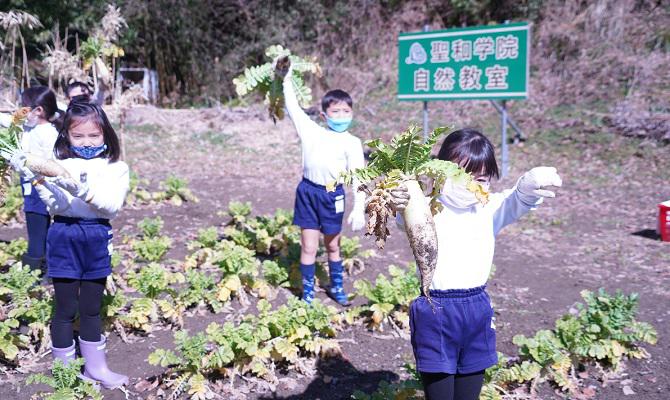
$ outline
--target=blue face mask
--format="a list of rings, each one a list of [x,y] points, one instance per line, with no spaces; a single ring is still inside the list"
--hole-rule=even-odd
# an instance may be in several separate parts
[[[352,121],[352,117],[338,118],[331,118],[326,116],[326,121],[329,128],[334,131],[339,132],[343,132],[347,130],[350,125]]]
[[[78,156],[85,159],[91,159],[96,157],[107,149],[107,145],[104,144],[99,146],[70,146],[70,149]]]

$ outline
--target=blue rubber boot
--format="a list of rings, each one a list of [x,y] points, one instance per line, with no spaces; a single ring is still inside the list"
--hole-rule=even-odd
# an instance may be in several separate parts
[[[338,261],[329,261],[330,286],[327,291],[328,295],[335,301],[339,304],[343,306],[349,306],[348,297],[343,288],[343,267],[342,260]]]
[[[303,292],[302,296],[302,300],[309,304],[311,304],[314,298],[315,274],[315,264],[308,265],[300,264],[300,268],[302,275]]]

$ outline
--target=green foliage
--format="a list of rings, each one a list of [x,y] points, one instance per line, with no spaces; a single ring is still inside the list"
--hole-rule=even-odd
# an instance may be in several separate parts
[[[395,322],[401,326],[408,327],[409,323],[408,310],[410,302],[419,295],[419,280],[416,271],[416,267],[413,263],[408,265],[406,270],[393,265],[389,266],[390,281],[385,275],[379,274],[374,284],[364,279],[354,281],[354,287],[358,295],[365,297],[368,301],[367,306],[360,311],[367,317],[370,328],[383,330],[383,322],[391,316]]]
[[[173,273],[166,271],[160,264],[152,263],[139,269],[140,272],[130,271],[127,276],[127,281],[130,286],[145,296],[151,299],[156,299],[161,293],[166,293],[176,297],[176,292],[171,286],[177,283],[182,283],[185,281],[184,276],[180,273]]]
[[[214,248],[219,240],[219,235],[218,231],[216,227],[211,227],[207,228],[198,230],[198,235],[195,241],[191,242],[189,245],[189,249],[198,248]]]
[[[159,262],[171,247],[172,241],[168,236],[161,236],[159,237],[145,237],[140,240],[136,240],[132,242],[132,247],[140,259],[150,262]]]
[[[149,238],[154,238],[159,236],[164,225],[164,223],[161,217],[159,216],[153,218],[145,218],[137,224],[138,227],[141,231],[143,236]]]
[[[392,181],[404,176],[417,177],[423,175],[442,181],[448,178],[460,180],[467,180],[472,178],[461,168],[457,164],[447,161],[431,159],[431,152],[438,139],[447,132],[448,127],[438,127],[429,135],[428,139],[424,144],[420,126],[413,124],[406,131],[394,137],[388,145],[377,139],[367,141],[366,145],[371,148],[370,161],[366,167],[342,174],[341,178],[345,184],[352,184],[353,179],[357,178],[361,183],[366,183],[385,175],[391,178],[388,187],[392,187]]]
[[[172,246],[172,241],[169,237],[160,235],[163,223],[161,216],[154,218],[145,218],[138,223],[138,227],[142,232],[142,238],[138,240],[133,240],[131,246],[140,259],[150,262],[159,262]]]
[[[218,266],[225,276],[232,275],[237,275],[244,281],[252,281],[254,277],[258,275],[258,271],[259,263],[253,251],[229,241],[222,241],[218,247],[212,260],[212,263]]]
[[[5,224],[20,215],[23,204],[23,197],[20,184],[17,178],[16,184],[8,185],[4,194],[4,203],[2,198],[2,194],[0,192],[0,224]],[[0,171],[0,179],[2,179],[2,171]]]
[[[191,191],[188,187],[188,182],[184,179],[178,177],[174,175],[169,175],[159,186],[163,189],[162,195],[163,199],[170,201],[174,206],[181,206],[185,200],[196,203],[200,201]]]
[[[244,223],[247,217],[251,214],[252,208],[251,202],[243,202],[245,203],[233,201],[229,202],[227,214],[232,218],[232,224],[237,225]]]
[[[253,92],[257,92],[264,96],[265,102],[269,109],[269,115],[275,121],[284,117],[283,79],[276,75],[274,61],[281,57],[288,57],[293,68],[292,81],[299,104],[304,107],[308,107],[312,99],[310,88],[304,84],[303,75],[308,72],[320,76],[321,70],[315,59],[306,59],[291,54],[290,50],[284,48],[280,45],[276,45],[266,48],[265,55],[269,61],[262,65],[246,68],[242,74],[232,80],[237,94],[241,97]]]
[[[6,360],[15,360],[22,348],[38,351],[48,346],[49,333],[48,329],[53,307],[53,302],[45,287],[39,285],[39,271],[32,271],[26,266],[17,263],[10,267],[7,272],[0,274],[0,306],[5,316],[5,320],[0,323],[0,352]],[[29,330],[26,335],[19,333],[18,328],[21,323],[28,326]]]
[[[556,334],[566,348],[578,357],[603,361],[616,368],[624,356],[643,358],[647,355],[645,351],[637,346],[637,343],[644,343],[655,344],[657,340],[657,331],[649,324],[636,321],[635,316],[639,299],[637,294],[625,295],[619,291],[613,296],[608,294],[601,288],[598,292],[584,291],[581,294],[586,304],[577,303],[578,315],[566,315],[556,322]]]
[[[273,311],[270,304],[265,300],[259,300],[257,307],[259,312],[257,316],[247,315],[237,324],[228,321],[224,324],[212,323],[207,327],[206,331],[190,336],[184,331],[175,333],[175,342],[176,352],[159,348],[149,356],[148,360],[152,365],[171,366],[170,372],[176,377],[172,381],[182,381],[185,387],[192,391],[208,390],[206,378],[210,376],[216,371],[222,372],[231,369],[242,375],[250,373],[268,380],[277,380],[273,372],[275,363],[290,364],[295,363],[302,357],[313,355],[320,355],[339,350],[337,343],[329,339],[335,334],[332,322],[335,310],[324,306],[317,300],[310,306],[295,298],[291,298],[288,303]],[[202,377],[196,381],[201,385],[195,388],[191,378],[196,376]]]
[[[43,384],[51,387],[55,391],[52,393],[41,393],[39,397],[48,400],[81,400],[86,399],[101,400],[104,396],[95,388],[93,384],[80,378],[80,370],[84,363],[84,359],[80,358],[70,362],[66,365],[60,360],[55,360],[52,371],[52,376],[47,376],[43,374],[34,374],[29,376],[26,381],[27,384]]]
[[[290,286],[289,277],[290,270],[288,265],[276,261],[264,260],[262,264],[263,277],[267,280],[268,283],[274,286],[286,287]]]

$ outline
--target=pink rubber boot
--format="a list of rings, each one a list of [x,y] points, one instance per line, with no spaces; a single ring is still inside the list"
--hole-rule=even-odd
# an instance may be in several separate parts
[[[105,351],[106,343],[106,339],[102,334],[100,342],[89,342],[79,338],[80,348],[82,356],[85,360],[84,372],[84,376],[99,382],[107,389],[114,389],[124,385],[127,385],[129,381],[127,376],[115,373],[110,370],[107,365]]]

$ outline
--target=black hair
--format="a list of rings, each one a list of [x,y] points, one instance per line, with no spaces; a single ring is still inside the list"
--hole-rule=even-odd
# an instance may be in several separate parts
[[[477,130],[469,128],[464,128],[450,133],[444,140],[438,154],[438,159],[454,162],[464,167],[467,172],[474,174],[482,173],[489,178],[499,178],[499,171],[495,157],[495,150],[492,144],[487,137]]]
[[[55,126],[58,131],[62,128],[63,118],[62,113],[58,108],[55,93],[46,86],[34,86],[24,90],[21,95],[21,103],[23,107],[29,107],[33,109],[41,107],[43,111],[43,117]],[[54,119],[55,113],[59,113],[58,117]]]
[[[65,89],[65,93],[68,99],[75,100],[70,95],[73,90],[77,88],[81,89],[83,93],[80,95],[74,96],[75,98],[79,98],[79,100],[90,100],[91,94],[92,96],[92,91],[90,87],[86,83],[79,81],[74,81],[69,84]]]
[[[345,102],[349,107],[353,107],[353,101],[351,97],[348,93],[344,91],[339,89],[334,89],[336,90],[331,90],[326,93],[322,99],[321,103],[323,112],[326,112],[331,105],[336,103]]]
[[[99,126],[103,133],[103,139],[107,147],[98,157],[108,158],[110,162],[115,162],[119,160],[121,152],[119,140],[103,109],[97,104],[84,101],[73,101],[69,105],[64,117],[63,126],[55,143],[55,154],[57,159],[65,159],[78,157],[70,148],[69,129],[72,125],[86,121],[93,121]]]

